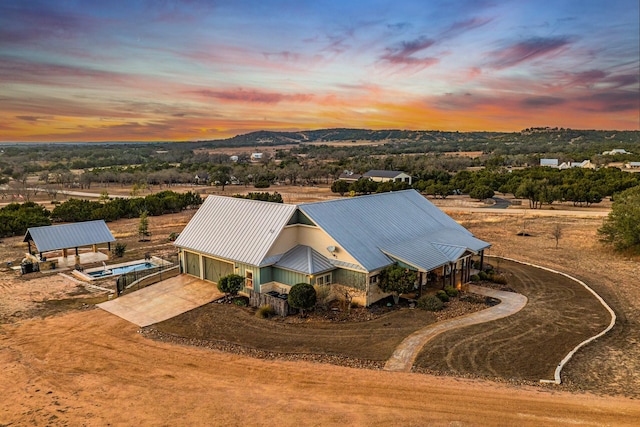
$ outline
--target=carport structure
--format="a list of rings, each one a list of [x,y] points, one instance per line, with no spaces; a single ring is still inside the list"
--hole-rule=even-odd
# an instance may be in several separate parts
[[[97,245],[107,243],[109,252],[111,248],[111,244],[115,239],[103,219],[83,222],[49,226],[33,227],[28,229],[23,241],[28,243],[29,254],[32,251],[32,241],[39,252],[41,261],[43,259],[42,253],[48,252],[62,250],[62,257],[65,261],[68,256],[68,249],[75,248],[75,257],[72,262],[78,263],[80,254],[78,249],[82,247],[91,247],[94,254],[98,254]]]

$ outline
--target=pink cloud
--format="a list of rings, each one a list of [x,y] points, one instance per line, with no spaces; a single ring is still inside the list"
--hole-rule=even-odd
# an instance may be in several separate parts
[[[267,92],[255,90],[247,90],[240,88],[239,89],[218,91],[206,89],[199,90],[193,92],[205,97],[215,98],[224,101],[249,103],[268,104],[276,104],[284,101],[297,102],[305,102],[310,101],[313,97],[312,95],[304,94],[287,94],[272,92]]]
[[[524,62],[526,62],[544,56],[557,53],[568,46],[571,42],[568,37],[544,38],[536,37],[514,44],[502,49],[490,53],[491,60],[489,66],[496,69],[502,69],[512,67]]]

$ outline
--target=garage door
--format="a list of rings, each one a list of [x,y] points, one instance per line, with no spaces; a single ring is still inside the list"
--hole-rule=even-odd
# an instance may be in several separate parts
[[[217,283],[221,277],[223,277],[233,273],[234,271],[233,265],[234,264],[214,259],[207,257],[203,257],[204,271],[204,279]]]
[[[199,255],[197,254],[185,251],[186,273],[200,278],[200,270]]]

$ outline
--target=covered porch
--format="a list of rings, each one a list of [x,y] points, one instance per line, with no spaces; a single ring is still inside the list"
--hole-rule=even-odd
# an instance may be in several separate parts
[[[38,264],[40,270],[53,269],[60,267],[76,267],[84,264],[104,261],[108,259],[108,255],[99,251],[98,246],[106,244],[108,253],[111,249],[111,244],[115,239],[103,220],[76,223],[28,228],[23,241],[28,245],[27,261]],[[38,256],[33,255],[36,248]]]

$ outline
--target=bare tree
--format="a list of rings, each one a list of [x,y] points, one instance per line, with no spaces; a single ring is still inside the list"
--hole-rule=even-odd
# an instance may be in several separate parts
[[[552,230],[552,234],[555,240],[556,244],[555,248],[558,249],[559,243],[559,241],[562,236],[562,228],[560,224],[556,223],[553,228]]]

